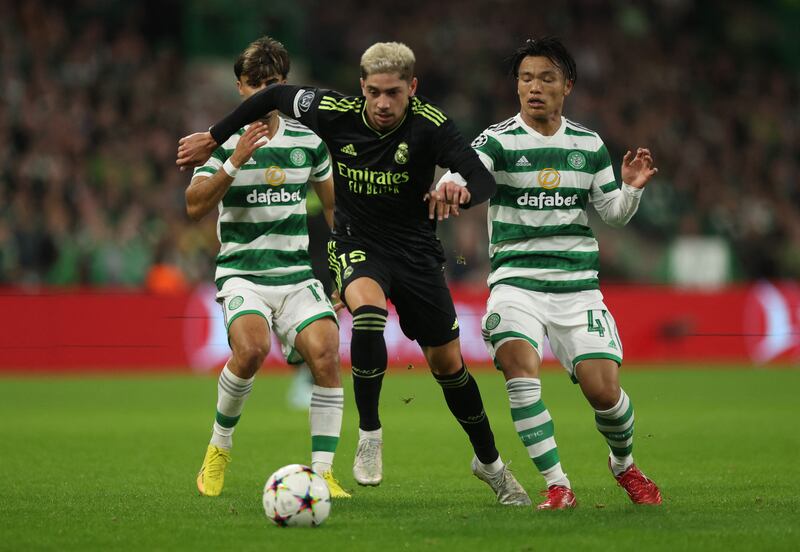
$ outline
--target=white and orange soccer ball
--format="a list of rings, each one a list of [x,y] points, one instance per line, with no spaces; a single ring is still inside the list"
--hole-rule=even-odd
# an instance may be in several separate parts
[[[331,502],[329,489],[325,480],[313,471],[310,467],[298,464],[292,464],[280,468],[269,477],[263,490],[263,505],[267,518],[275,524],[282,527],[292,526],[315,527],[323,523],[329,515]]]

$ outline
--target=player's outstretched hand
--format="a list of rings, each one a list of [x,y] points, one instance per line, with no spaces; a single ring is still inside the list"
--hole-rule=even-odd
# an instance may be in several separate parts
[[[434,216],[440,221],[449,217],[450,213],[454,216],[460,216],[459,206],[469,202],[472,197],[468,189],[464,186],[452,181],[448,181],[443,183],[436,189],[430,191],[423,199],[429,201],[429,218],[434,220]]]
[[[200,132],[191,134],[180,139],[179,144],[176,163],[182,171],[194,167],[199,166],[206,162],[214,150],[218,145],[214,140],[209,132]]]
[[[644,188],[647,183],[658,171],[654,163],[650,150],[646,148],[638,148],[634,157],[631,151],[627,151],[622,161],[621,174],[623,182],[635,188]]]
[[[248,126],[247,130],[241,136],[231,157],[231,161],[234,166],[238,168],[250,159],[254,151],[259,147],[268,141],[269,125],[261,121],[257,121]]]

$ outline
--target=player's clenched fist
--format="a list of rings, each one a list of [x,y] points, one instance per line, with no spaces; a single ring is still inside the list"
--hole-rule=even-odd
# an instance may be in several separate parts
[[[201,165],[206,162],[218,145],[213,139],[210,132],[201,132],[191,134],[180,139],[177,155],[176,164],[183,170]]]

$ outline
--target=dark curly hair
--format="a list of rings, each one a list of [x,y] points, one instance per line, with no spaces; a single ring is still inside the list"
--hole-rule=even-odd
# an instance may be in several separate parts
[[[253,87],[257,87],[263,84],[271,84],[287,77],[290,69],[290,61],[288,52],[282,43],[265,35],[251,43],[239,56],[234,65],[234,70],[237,80],[241,81],[244,76],[248,85]]]

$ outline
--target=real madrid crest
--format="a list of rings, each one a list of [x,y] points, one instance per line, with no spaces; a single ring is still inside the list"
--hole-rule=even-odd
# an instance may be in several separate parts
[[[399,164],[406,164],[409,160],[409,145],[405,142],[401,142],[398,147],[395,153],[394,158],[395,162]]]

